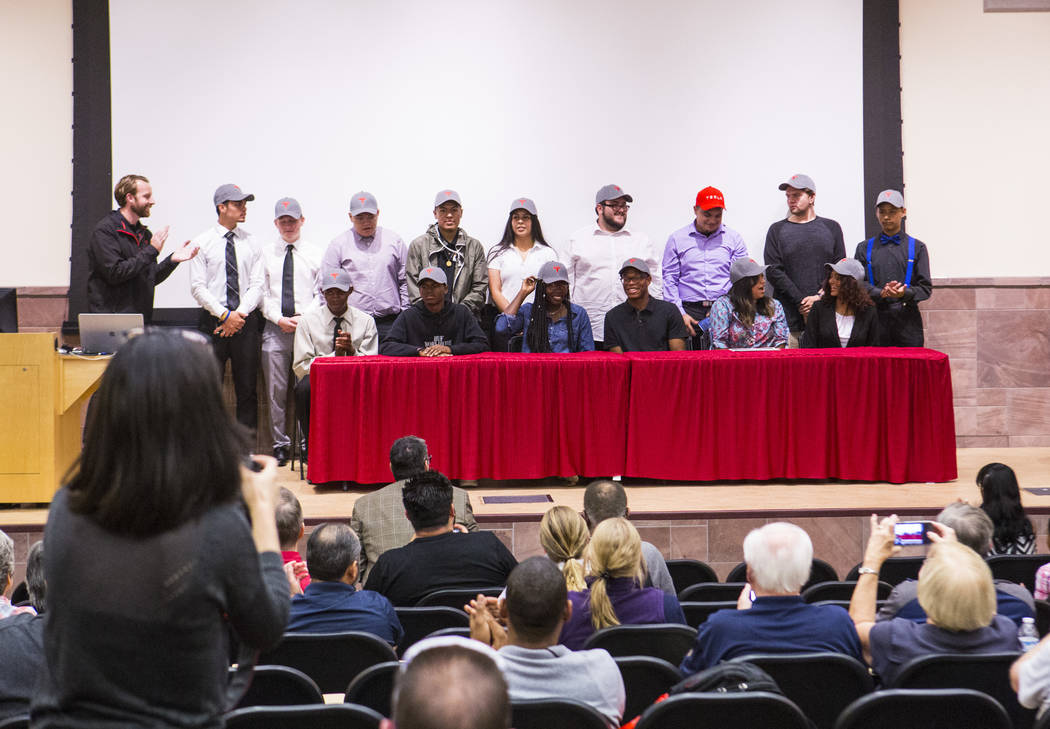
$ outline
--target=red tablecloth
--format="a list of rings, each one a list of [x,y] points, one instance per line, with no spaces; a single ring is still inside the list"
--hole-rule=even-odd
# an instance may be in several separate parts
[[[947,355],[924,349],[813,350],[554,355],[490,354],[440,358],[349,357],[317,359],[311,370],[312,411],[309,476],[313,482],[348,480],[364,483],[389,481],[388,451],[393,440],[412,433],[428,440],[435,468],[455,478],[536,478],[557,475],[617,475],[684,480],[844,479],[899,482],[952,480],[957,474],[950,371]]]
[[[950,369],[947,355],[927,349],[853,348],[840,350],[714,351],[699,353],[633,353],[626,355],[632,363],[627,454],[624,475],[686,480],[838,479],[901,482],[947,481],[957,477],[955,436]]]
[[[432,467],[454,478],[536,478],[582,474],[619,474],[624,470],[630,361],[622,356],[603,353],[560,355],[486,353],[466,356],[432,358],[354,357],[316,359],[311,368],[311,419],[308,478],[315,482],[350,480],[362,483],[390,481],[389,449],[395,439],[412,433],[426,439],[433,458]]]

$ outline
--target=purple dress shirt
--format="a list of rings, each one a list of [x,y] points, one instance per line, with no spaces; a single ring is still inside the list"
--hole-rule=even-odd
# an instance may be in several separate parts
[[[362,238],[351,228],[332,240],[324,255],[321,266],[321,276],[335,268],[342,268],[350,275],[353,291],[348,300],[349,305],[375,317],[396,315],[409,306],[405,265],[407,257],[407,246],[399,235],[383,227],[377,227],[375,235],[370,238]]]
[[[675,304],[683,314],[682,301],[713,301],[727,293],[730,287],[729,271],[731,262],[736,258],[749,256],[745,242],[737,232],[723,225],[708,237],[696,231],[695,222],[671,233],[666,243],[662,263],[664,300]]]

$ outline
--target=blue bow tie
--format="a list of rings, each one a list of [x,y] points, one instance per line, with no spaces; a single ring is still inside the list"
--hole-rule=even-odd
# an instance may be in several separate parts
[[[887,244],[891,242],[899,245],[901,241],[900,233],[892,236],[888,236],[884,234],[880,234],[880,240],[881,244]]]

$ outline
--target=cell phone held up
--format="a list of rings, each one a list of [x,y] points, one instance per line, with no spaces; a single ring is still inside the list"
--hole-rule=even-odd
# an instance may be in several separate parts
[[[917,546],[931,543],[930,532],[933,531],[932,523],[927,521],[915,521],[913,522],[898,522],[894,527],[894,544],[902,546]]]

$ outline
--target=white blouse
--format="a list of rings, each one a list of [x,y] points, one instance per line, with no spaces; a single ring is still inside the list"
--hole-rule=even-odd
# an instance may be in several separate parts
[[[852,332],[855,320],[855,315],[844,315],[836,312],[836,325],[839,337],[841,347],[846,348]]]
[[[501,294],[510,302],[518,293],[524,280],[528,277],[537,275],[540,268],[545,262],[557,260],[557,252],[550,246],[537,243],[526,252],[524,258],[516,247],[512,245],[500,253],[488,264],[489,270],[499,270],[501,279]],[[532,303],[535,295],[534,291],[521,303]]]

